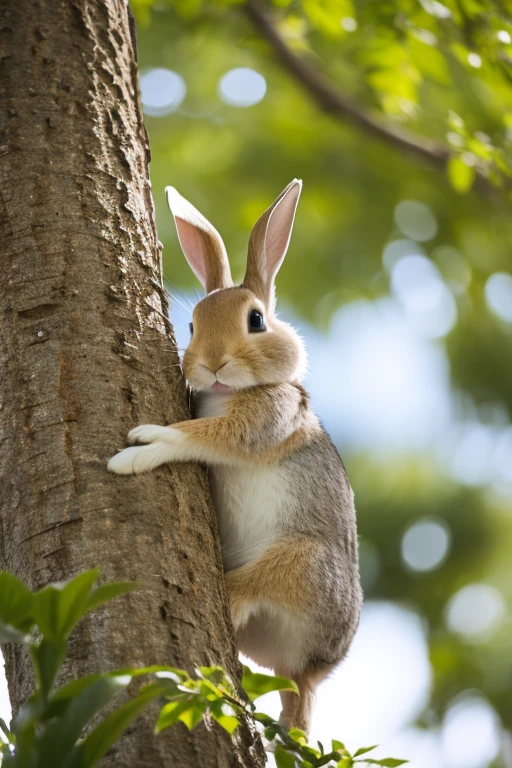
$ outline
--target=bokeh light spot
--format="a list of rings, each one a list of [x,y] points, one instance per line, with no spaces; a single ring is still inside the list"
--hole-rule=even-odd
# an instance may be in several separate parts
[[[404,309],[417,330],[422,334],[431,338],[438,338],[447,334],[455,324],[457,316],[457,311],[454,298],[444,282],[438,269],[428,258],[416,254],[400,259],[394,266],[391,273],[391,285],[393,293]]]
[[[253,69],[247,68],[236,68],[226,73],[219,81],[218,90],[220,98],[226,103],[232,106],[241,107],[247,107],[252,106],[258,103],[264,98],[266,91],[266,82],[264,77]]]
[[[451,17],[451,12],[448,7],[444,5],[436,0],[420,0],[421,4],[426,11],[431,15],[440,18],[445,19]]]
[[[344,30],[348,32],[354,32],[357,28],[357,22],[354,18],[350,17],[343,17],[341,20],[341,26]]]
[[[442,292],[443,283],[435,267],[429,259],[420,255],[410,255],[396,263],[392,271],[392,289],[396,297],[405,307],[414,311],[429,311],[435,308]]]
[[[488,307],[492,311],[503,320],[507,322],[512,322],[512,275],[505,273],[495,273],[489,277],[485,285],[485,296]]]
[[[363,448],[373,453],[416,449],[429,445],[445,432],[450,416],[450,402],[447,360],[444,351],[415,332],[411,327],[412,323],[404,322],[404,312],[393,299],[382,299],[374,302],[352,302],[339,309],[333,320],[329,336],[323,336],[304,323],[298,323],[300,332],[306,340],[309,354],[310,370],[306,385],[311,393],[313,406],[338,445]],[[317,371],[329,371],[329,376],[319,375]],[[293,323],[297,318],[288,317]]]
[[[403,561],[409,569],[419,572],[426,572],[438,568],[446,559],[451,545],[451,533],[445,521],[440,518],[424,518],[413,523],[406,531],[402,539],[401,548]]]
[[[157,117],[164,116],[171,113],[177,109],[183,100],[186,94],[186,85],[182,77],[176,73],[170,70],[162,68],[155,68],[142,73],[140,79],[141,95],[144,112],[149,115]]]
[[[512,483],[512,426],[508,425],[502,432],[499,438],[496,448],[496,452],[494,458],[497,472],[506,480]]]
[[[414,255],[424,255],[423,248],[414,241],[406,239],[397,239],[390,242],[384,249],[382,257],[384,266],[388,272],[391,272],[396,263],[401,259],[407,256]]]
[[[411,200],[404,200],[397,204],[394,213],[395,222],[399,229],[408,237],[421,242],[430,240],[437,234],[437,222],[435,217],[428,206],[420,202]]]
[[[500,625],[505,613],[505,602],[500,592],[490,585],[475,583],[465,586],[453,595],[446,606],[446,622],[449,629],[453,632],[463,636],[466,641],[475,643],[486,642]]]
[[[459,696],[449,708],[444,719],[442,731],[442,747],[446,768],[485,768],[492,763],[500,748],[500,724],[497,714],[488,701],[476,692],[468,692]]]
[[[468,63],[474,68],[480,68],[482,64],[482,60],[480,56],[478,54],[474,53],[470,53],[469,55],[468,53]]]
[[[496,472],[495,461],[496,437],[495,430],[488,426],[477,422],[468,422],[465,426],[453,453],[452,464],[452,474],[461,483],[471,486],[477,486],[484,485],[490,481]]]

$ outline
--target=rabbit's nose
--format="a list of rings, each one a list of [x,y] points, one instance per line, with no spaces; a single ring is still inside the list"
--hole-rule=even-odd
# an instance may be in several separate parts
[[[218,367],[216,371],[214,371],[215,375],[217,376],[221,371],[229,362],[229,360],[227,360]]]

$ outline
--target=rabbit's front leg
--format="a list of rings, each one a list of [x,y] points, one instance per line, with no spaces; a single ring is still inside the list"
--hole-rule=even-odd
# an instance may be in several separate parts
[[[173,462],[197,461],[208,463],[223,463],[240,461],[240,439],[236,420],[234,424],[224,418],[204,418],[177,423],[168,427],[150,424],[137,426],[128,433],[128,443],[147,443],[147,445],[135,446],[125,449],[113,457],[108,464],[108,470],[118,474],[137,474],[154,468],[164,463]]]
[[[118,474],[138,474],[155,468],[164,463],[175,462],[198,461],[208,463],[221,463],[226,460],[226,452],[222,450],[226,440],[226,419],[217,418],[184,421],[168,427],[150,424],[141,425],[131,430],[128,435],[128,443],[143,443],[147,445],[135,445],[120,452],[110,459],[107,469]],[[232,448],[232,453],[238,459],[238,451]],[[228,434],[232,435],[235,430],[228,428]]]
[[[182,446],[184,439],[183,435],[177,430],[170,427],[164,427],[156,425],[142,425],[131,430],[128,436],[128,443],[148,443],[144,445],[137,445],[123,450],[111,458],[108,464],[108,469],[117,474],[138,474],[153,469],[162,464],[170,462],[188,460],[188,456],[184,454]]]

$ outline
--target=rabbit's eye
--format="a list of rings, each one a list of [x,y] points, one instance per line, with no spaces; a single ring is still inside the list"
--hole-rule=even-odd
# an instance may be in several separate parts
[[[193,336],[193,324],[191,321],[189,324],[190,335]]]
[[[257,310],[254,309],[250,311],[248,319],[248,326],[249,332],[260,332],[266,330],[263,314]]]

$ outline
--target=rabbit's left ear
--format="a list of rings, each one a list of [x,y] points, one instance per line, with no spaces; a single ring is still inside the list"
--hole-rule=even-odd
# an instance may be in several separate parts
[[[243,285],[253,291],[265,304],[272,312],[274,305],[274,279],[285,257],[290,240],[296,210],[302,186],[302,181],[294,179],[260,218],[255,225],[250,236],[247,268]]]
[[[192,270],[203,286],[207,294],[215,290],[231,287],[233,285],[226,250],[221,237],[213,226],[195,207],[179,194],[174,187],[166,187],[166,195],[168,204],[174,218],[181,247],[186,258]]]

